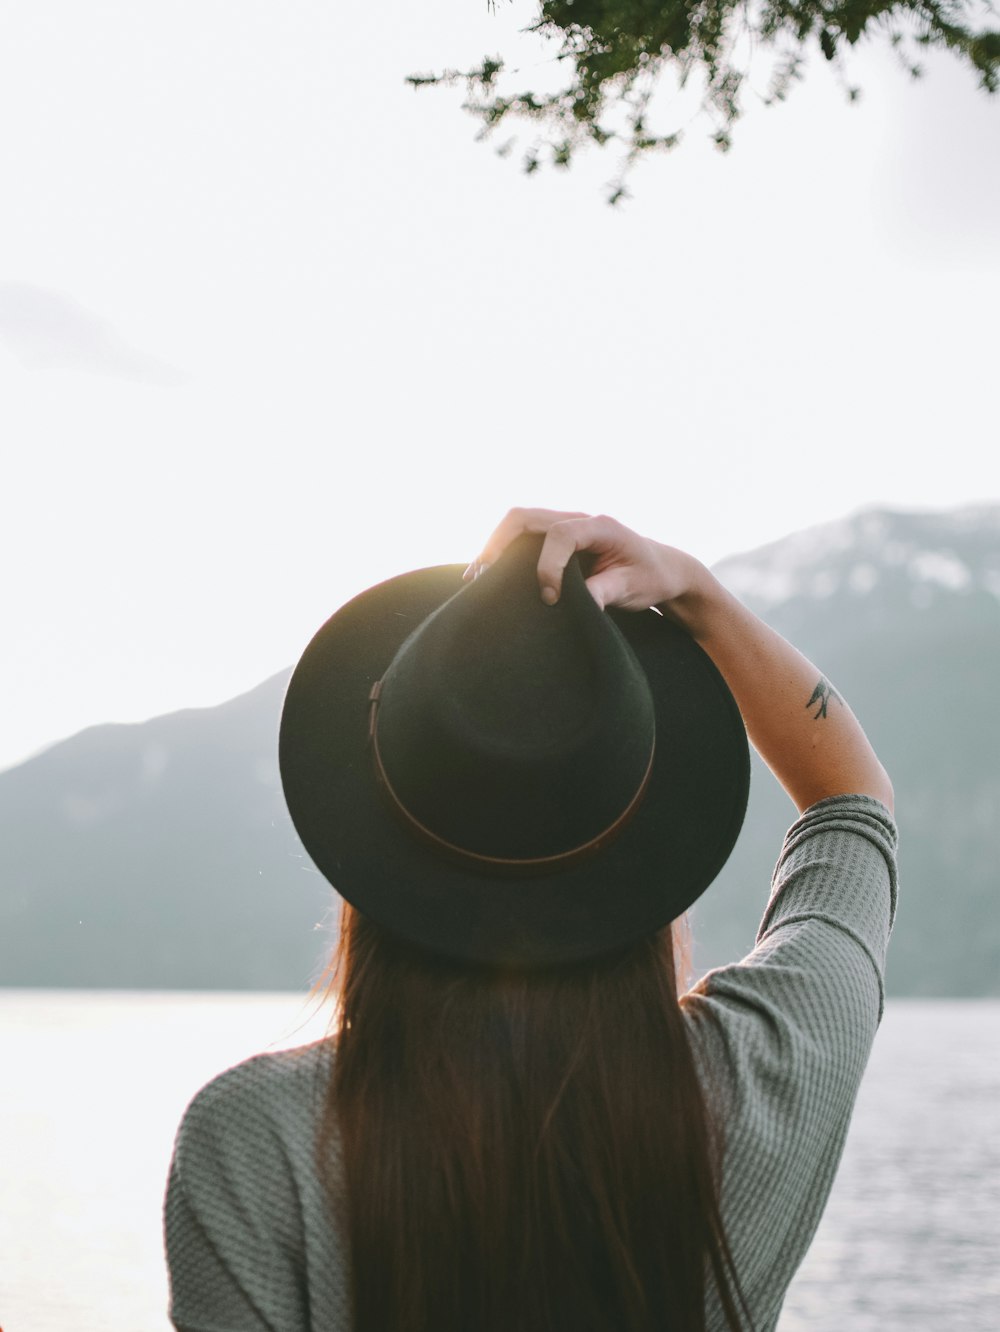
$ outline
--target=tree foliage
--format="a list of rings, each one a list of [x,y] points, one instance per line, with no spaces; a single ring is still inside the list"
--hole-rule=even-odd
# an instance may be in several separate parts
[[[844,52],[865,37],[881,38],[893,46],[914,77],[922,72],[915,56],[922,47],[945,47],[971,68],[983,89],[994,94],[1000,84],[1000,30],[976,22],[976,0],[540,0],[536,18],[523,30],[554,43],[554,60],[567,74],[557,91],[501,91],[509,73],[500,57],[487,57],[474,69],[408,76],[413,87],[464,84],[467,96],[463,106],[483,123],[479,138],[492,137],[500,127],[529,123],[536,133],[522,160],[529,174],[545,163],[567,167],[577,150],[589,142],[602,146],[616,142],[622,151],[622,166],[609,200],[614,203],[625,195],[624,176],[641,155],[673,148],[682,138],[679,128],[657,133],[651,126],[651,101],[663,75],[671,69],[682,88],[695,84],[716,145],[723,151],[730,147],[749,67],[754,58],[769,57],[770,81],[766,101],[782,100],[802,72],[811,49],[842,68]],[[508,141],[498,150],[506,154],[515,141]],[[856,98],[858,90],[847,85],[848,97]],[[994,14],[988,0],[982,18]]]

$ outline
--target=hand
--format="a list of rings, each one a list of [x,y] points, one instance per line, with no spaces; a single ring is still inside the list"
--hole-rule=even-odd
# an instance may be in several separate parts
[[[609,517],[535,509],[516,508],[509,511],[484,546],[481,556],[466,570],[466,579],[474,576],[477,567],[493,563],[513,540],[524,533],[546,534],[537,569],[542,598],[551,605],[559,599],[564,569],[574,552],[588,551],[596,557],[587,587],[599,607],[616,606],[632,610],[644,610],[654,605],[664,606],[691,589],[702,566],[688,554],[642,537]]]

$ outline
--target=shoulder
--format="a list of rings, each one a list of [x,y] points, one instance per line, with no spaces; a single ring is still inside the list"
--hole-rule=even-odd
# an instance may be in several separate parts
[[[309,1325],[309,1303],[332,1312],[330,1327],[344,1328],[341,1249],[317,1160],[317,1134],[331,1062],[330,1046],[326,1043],[256,1056],[223,1072],[203,1087],[189,1103],[178,1132],[165,1196],[164,1231],[171,1285],[171,1315],[177,1327],[261,1329],[278,1327],[304,1332]]]
[[[233,1116],[254,1120],[282,1114],[299,1105],[312,1105],[314,1098],[322,1096],[330,1068],[330,1045],[322,1041],[292,1049],[256,1055],[218,1074],[197,1092],[185,1111],[182,1127],[210,1123],[221,1117],[229,1118]]]
[[[204,1177],[225,1178],[233,1186],[250,1179],[258,1181],[277,1173],[298,1173],[296,1166],[311,1170],[316,1129],[330,1070],[331,1052],[327,1041],[290,1050],[258,1055],[225,1070],[200,1089],[187,1106],[178,1131],[174,1155],[175,1170],[188,1188]]]
[[[195,1094],[185,1111],[185,1121],[191,1118],[210,1117],[223,1112],[262,1111],[322,1091],[329,1070],[330,1046],[326,1041],[321,1041],[306,1046],[255,1055],[225,1070],[214,1077]]]

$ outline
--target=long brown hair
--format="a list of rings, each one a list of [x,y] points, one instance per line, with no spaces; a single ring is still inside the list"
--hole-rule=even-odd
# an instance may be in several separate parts
[[[354,1332],[704,1332],[706,1283],[715,1284],[730,1328],[739,1330],[741,1302],[719,1212],[717,1188],[718,1144],[697,1079],[678,1000],[670,927],[609,958],[539,971],[486,969],[431,956],[402,943],[345,904],[333,983],[338,999],[335,1061],[321,1131],[321,1158],[349,1240]],[[339,1180],[333,1177],[331,1138],[339,1138]]]

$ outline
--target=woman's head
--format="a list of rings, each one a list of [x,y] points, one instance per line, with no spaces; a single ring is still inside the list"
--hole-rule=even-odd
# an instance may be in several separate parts
[[[535,575],[540,541],[524,536],[478,582],[463,587],[458,567],[417,571],[372,588],[339,611],[316,635],[292,676],[282,717],[280,756],[286,799],[306,849],[344,897],[399,938],[471,962],[534,967],[595,957],[649,935],[686,910],[725,862],[746,810],[749,768],[746,734],[735,703],[708,658],[685,632],[655,612],[602,612],[590,597],[578,559],[567,568],[558,605],[542,603]]]

